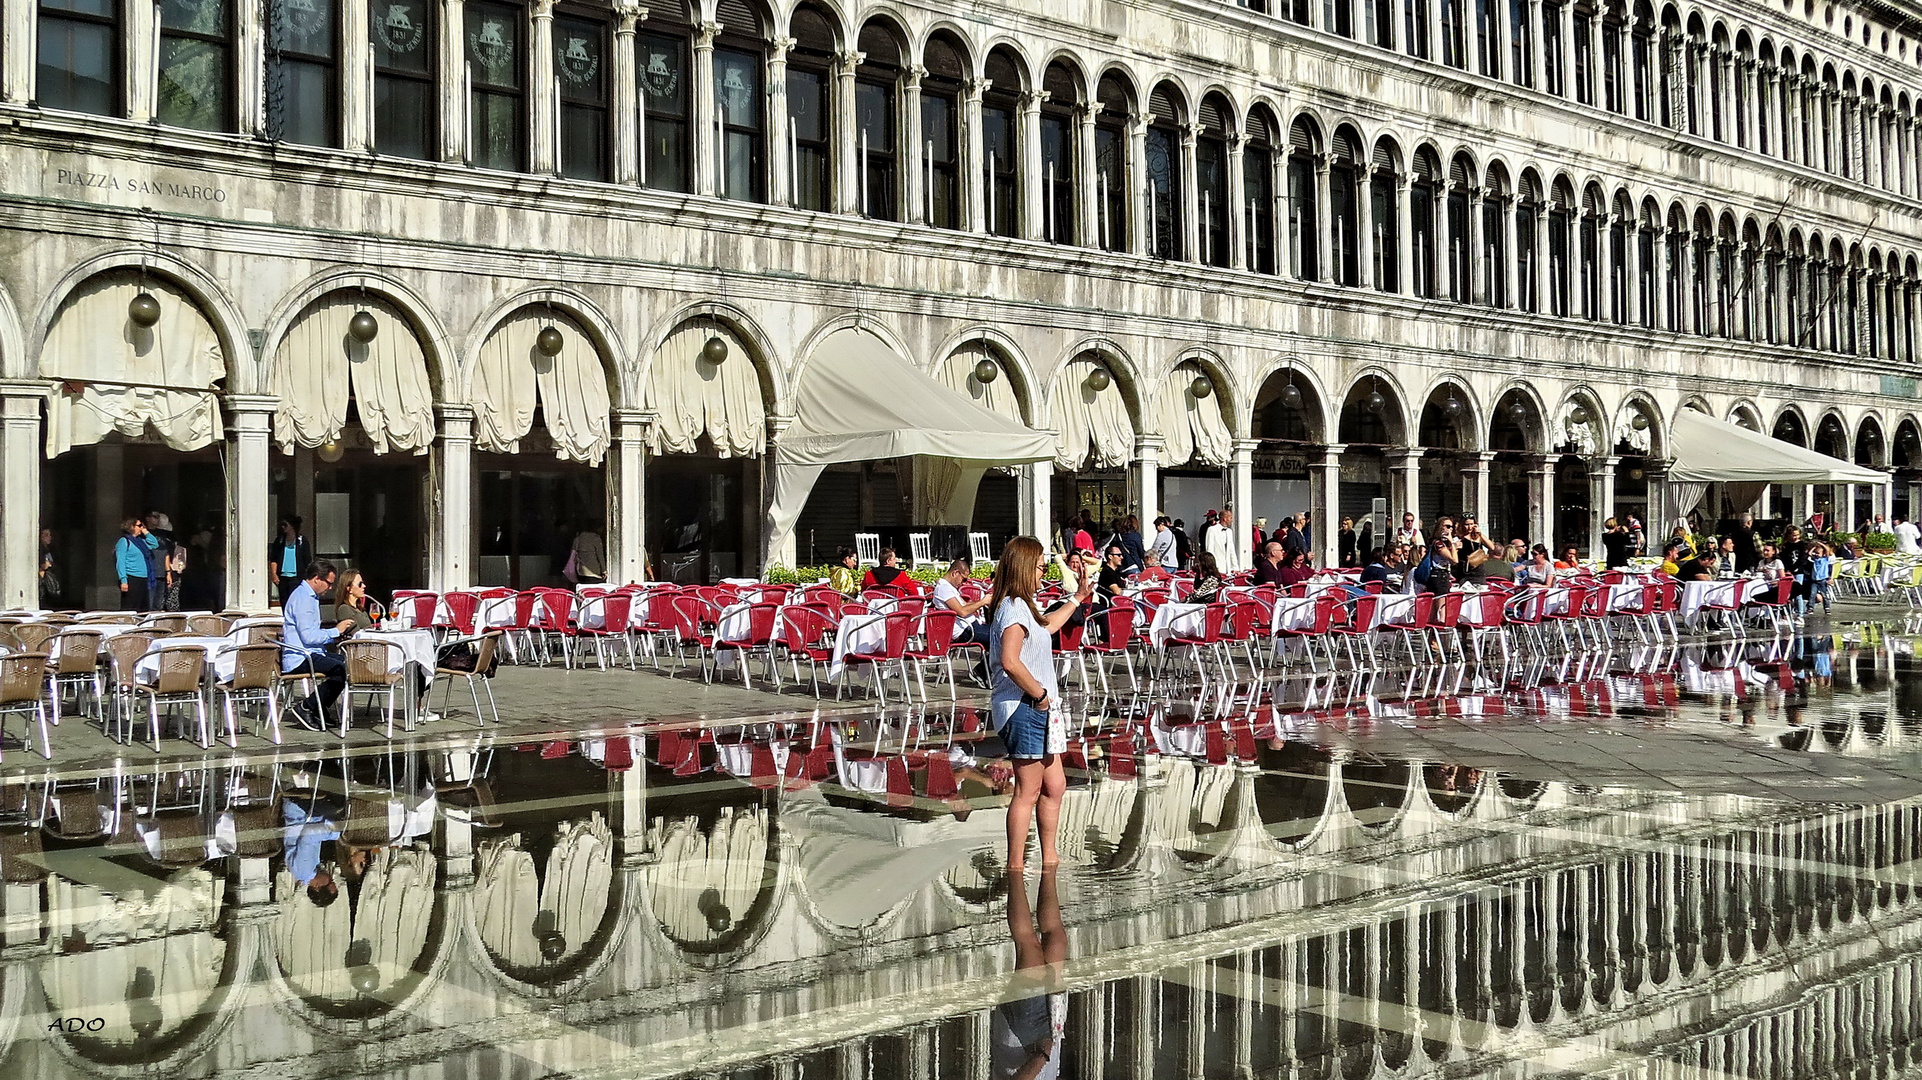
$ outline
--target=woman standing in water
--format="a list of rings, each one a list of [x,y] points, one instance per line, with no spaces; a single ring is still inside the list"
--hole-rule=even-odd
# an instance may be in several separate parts
[[[1065,722],[1057,715],[1057,681],[1051,653],[1051,635],[1064,627],[1079,605],[1091,599],[1094,583],[1092,575],[1082,579],[1074,602],[1064,601],[1043,615],[1034,603],[1047,562],[1043,546],[1033,536],[1016,536],[1006,544],[997,569],[989,608],[993,613],[986,637],[993,722],[1015,764],[1015,794],[1007,812],[1008,870],[1017,880],[1024,868],[1030,823],[1038,824],[1043,867],[1057,865],[1057,826],[1066,784],[1060,754],[1065,751]]]

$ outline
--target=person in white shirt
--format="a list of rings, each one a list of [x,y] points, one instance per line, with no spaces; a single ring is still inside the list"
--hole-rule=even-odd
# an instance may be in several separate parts
[[[1232,511],[1224,510],[1215,524],[1208,527],[1203,539],[1204,551],[1214,556],[1217,567],[1223,576],[1231,575],[1247,568],[1247,560],[1244,556],[1244,547],[1236,533]]]
[[[1425,535],[1418,525],[1415,515],[1410,512],[1404,512],[1402,519],[1402,524],[1395,532],[1393,536],[1394,542],[1408,544],[1411,548],[1426,549],[1426,539]]]
[[[1178,547],[1176,537],[1171,527],[1171,519],[1164,515],[1155,518],[1153,524],[1155,531],[1150,553],[1152,562],[1171,573],[1179,569]]]
[[[1898,551],[1905,554],[1915,554],[1922,553],[1922,530],[1912,521],[1903,518],[1898,519],[1892,530],[1897,539]]]
[[[978,613],[988,605],[989,597],[985,594],[973,601],[964,599],[959,587],[968,581],[973,571],[972,561],[968,558],[956,558],[951,563],[945,575],[934,583],[932,594],[934,604],[948,609],[957,615],[952,641],[956,643],[974,643],[981,621]]]

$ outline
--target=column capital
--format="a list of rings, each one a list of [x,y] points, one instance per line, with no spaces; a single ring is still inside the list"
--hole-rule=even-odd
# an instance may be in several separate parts
[[[238,417],[243,414],[266,415],[270,416],[277,412],[280,402],[278,397],[272,395],[256,394],[227,394],[221,399],[227,408]],[[0,395],[11,395],[11,387],[19,384],[0,384]]]
[[[696,28],[695,45],[696,50],[706,49],[711,50],[714,46],[714,40],[722,28],[722,24],[714,21],[704,21]]]
[[[1088,101],[1077,104],[1074,108],[1077,118],[1084,124],[1093,123],[1098,116],[1104,111],[1105,107],[1104,103],[1097,101]]]
[[[1322,467],[1339,467],[1340,461],[1347,448],[1345,444],[1328,444],[1323,447]]]
[[[768,441],[774,444],[796,420],[796,416],[789,414],[771,414],[766,417],[765,425]]]
[[[983,96],[993,85],[993,80],[985,78],[971,78],[963,81],[963,95],[969,102],[978,104]]]
[[[611,414],[615,440],[628,439],[644,440],[651,435],[651,430],[657,418],[657,413],[651,410],[631,409],[614,409]]]
[[[556,0],[535,0],[532,11],[532,17],[536,19],[551,19],[553,16]]]
[[[649,14],[649,9],[641,4],[618,0],[613,9],[618,19],[617,34],[631,34],[635,32],[636,23],[646,20]]]
[[[1251,463],[1253,452],[1260,446],[1260,440],[1239,438],[1234,440],[1232,445],[1233,463],[1238,466]]]
[[[1384,449],[1384,457],[1393,461],[1396,465],[1405,468],[1418,464],[1424,453],[1424,448],[1417,446],[1392,446]]]
[[[1137,137],[1143,135],[1147,128],[1156,120],[1155,114],[1144,112],[1131,116],[1128,121],[1128,132],[1131,137]]]
[[[913,65],[903,69],[904,88],[910,91],[919,91],[923,79],[927,73],[927,67],[920,65]]]
[[[1161,434],[1143,432],[1136,437],[1136,451],[1138,455],[1157,454],[1165,447],[1165,439]]]
[[[475,418],[475,411],[472,406],[466,404],[452,403],[441,403],[434,406],[443,426],[462,424],[472,425]]]
[[[1465,470],[1471,468],[1477,471],[1485,469],[1497,456],[1497,452],[1487,450],[1463,451],[1461,456]]]
[[[858,50],[843,50],[836,53],[834,59],[841,75],[850,75],[865,59],[865,53]]]
[[[1051,99],[1051,92],[1044,90],[1025,90],[1017,94],[1017,102],[1023,112],[1031,112],[1038,111],[1041,105]]]
[[[794,48],[798,41],[792,37],[779,37],[772,41],[770,47],[770,61],[785,62],[788,53]]]

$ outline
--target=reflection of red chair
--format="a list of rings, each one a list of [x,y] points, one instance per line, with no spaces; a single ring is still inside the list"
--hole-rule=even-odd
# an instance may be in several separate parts
[[[631,769],[634,763],[633,737],[623,735],[611,737],[604,743],[603,767],[611,771],[625,771]]]
[[[1110,736],[1108,743],[1107,766],[1110,776],[1122,778],[1131,778],[1137,775],[1138,770],[1133,736],[1130,732]]]
[[[959,787],[954,775],[952,760],[946,752],[934,752],[927,755],[926,766],[925,795],[932,799],[947,799],[959,794]]]
[[[669,729],[656,734],[657,750],[654,760],[660,766],[671,770],[675,776],[687,777],[697,775],[702,771],[702,746],[705,736],[695,729]]]

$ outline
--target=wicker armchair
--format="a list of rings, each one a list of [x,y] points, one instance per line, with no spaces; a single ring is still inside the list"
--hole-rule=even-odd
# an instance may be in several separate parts
[[[31,714],[38,726],[41,738],[41,757],[50,759],[52,755],[48,711],[44,693],[47,655],[43,653],[22,653],[0,657],[0,748],[5,744],[5,718],[8,713],[18,712]],[[32,743],[28,739],[25,743],[29,748]]]

